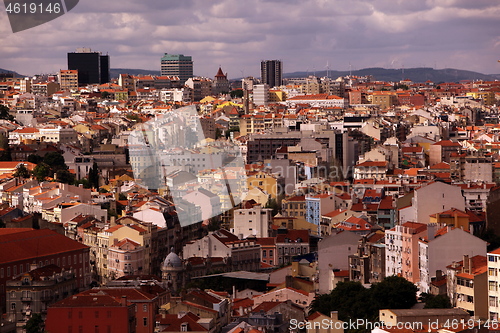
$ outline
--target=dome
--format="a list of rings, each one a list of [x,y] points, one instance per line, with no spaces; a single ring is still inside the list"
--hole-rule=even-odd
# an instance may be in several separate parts
[[[182,262],[178,255],[172,251],[168,254],[163,263],[163,266],[166,267],[182,267]]]

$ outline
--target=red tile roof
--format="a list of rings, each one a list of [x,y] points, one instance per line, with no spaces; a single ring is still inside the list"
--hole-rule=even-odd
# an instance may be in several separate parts
[[[80,250],[89,248],[82,244],[65,236],[61,235],[54,231],[47,229],[42,229],[36,230],[30,229],[23,232],[17,232],[5,234],[0,234],[0,263],[4,263],[13,262],[63,253]]]
[[[359,164],[355,166],[356,168],[359,167],[387,167],[387,161],[366,161],[364,162]]]

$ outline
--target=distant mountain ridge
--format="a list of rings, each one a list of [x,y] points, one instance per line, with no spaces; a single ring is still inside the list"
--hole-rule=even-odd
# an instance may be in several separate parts
[[[388,69],[375,67],[373,68],[366,68],[358,70],[348,71],[328,70],[328,76],[334,79],[351,74],[357,76],[373,75],[374,80],[398,82],[404,79],[408,79],[414,82],[421,83],[429,80],[436,83],[445,82],[458,82],[464,80],[482,80],[489,81],[500,80],[500,74],[484,74],[472,71],[449,68],[443,69],[436,69],[424,67],[416,68],[394,69]],[[139,69],[115,68],[110,68],[110,77],[113,79],[118,78],[119,74],[142,75],[160,75],[160,71]],[[319,77],[327,76],[327,71],[298,71],[300,72],[284,73],[283,78],[303,78],[311,75],[315,75]],[[0,68],[0,73],[13,73],[15,77],[26,77],[14,71]],[[242,78],[235,78],[230,81],[236,81]]]
[[[135,69],[115,68],[111,68],[110,71],[110,76],[112,79],[120,77],[119,76],[119,74],[128,74],[136,76],[139,75],[160,75],[160,71],[149,70],[139,69]]]
[[[368,68],[350,71],[340,71],[332,70],[328,71],[328,76],[335,79],[341,76],[345,76],[351,74],[357,76],[373,75],[374,80],[398,82],[404,79],[408,79],[414,82],[421,83],[429,80],[436,83],[443,82],[458,82],[464,80],[479,80],[492,81],[500,79],[500,74],[484,74],[472,71],[449,68],[441,69],[436,69],[424,67],[416,68],[392,69],[376,68]],[[287,73],[282,76],[285,78],[302,78],[311,75],[315,75],[319,77],[327,76],[327,71],[317,71],[315,72],[299,72]]]
[[[24,77],[24,76],[14,71],[4,69],[0,68],[0,74],[10,74],[10,73],[14,74],[14,77]]]

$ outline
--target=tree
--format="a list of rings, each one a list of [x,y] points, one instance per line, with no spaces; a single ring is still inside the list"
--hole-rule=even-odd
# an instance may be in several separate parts
[[[330,311],[338,311],[339,319],[344,321],[362,319],[373,321],[378,320],[378,309],[408,309],[416,303],[416,293],[417,289],[415,285],[401,277],[392,276],[384,279],[382,282],[375,284],[369,289],[364,288],[360,282],[351,281],[338,283],[335,289],[332,290],[330,294],[319,295],[312,301],[310,314],[316,311],[323,313],[330,313]]]
[[[222,130],[221,132],[220,128],[216,128],[215,137],[216,140],[222,137]]]
[[[26,333],[40,333],[44,332],[44,322],[40,313],[34,313],[28,321],[27,321],[25,326],[22,327],[26,330]]]
[[[425,304],[424,308],[452,308],[452,306],[449,297],[446,295],[435,295],[424,293],[422,295],[422,300]]]
[[[14,117],[10,115],[9,111],[11,110],[6,106],[4,105],[0,105],[0,119],[2,119],[12,121],[14,120]]]
[[[27,161],[31,163],[38,164],[43,161],[43,157],[40,156],[35,154],[30,154],[27,159]]]
[[[36,180],[40,182],[46,180],[44,179],[50,175],[50,167],[44,163],[43,162],[39,164],[33,169],[33,175],[36,179]]]
[[[372,291],[372,302],[377,305],[377,308],[382,309],[410,309],[417,301],[416,294],[418,288],[412,283],[402,277],[394,276],[385,277],[382,282],[372,285],[371,289]]]
[[[237,127],[232,127],[227,130],[225,134],[226,138],[229,138],[230,137],[230,133],[233,132],[239,132],[240,130],[239,126],[235,126]]]
[[[244,94],[243,90],[241,89],[234,89],[236,90],[232,90],[230,93],[231,98],[242,98]]]
[[[12,161],[11,150],[10,146],[9,145],[8,138],[2,133],[0,133],[0,149],[1,147],[0,156],[0,161]]]
[[[267,202],[264,208],[271,208],[272,210],[272,216],[275,216],[280,211],[280,207],[276,199],[272,198],[270,198]]]
[[[67,170],[68,168],[65,162],[64,158],[62,154],[58,152],[49,152],[45,156],[44,155],[43,162],[49,166],[54,173],[59,170]]]
[[[30,176],[30,172],[25,165],[21,163],[17,166],[16,170],[13,175],[14,177],[25,178],[29,178]]]
[[[330,313],[330,311],[338,311],[339,317],[342,321],[355,320],[360,318],[373,320],[377,314],[377,309],[375,308],[370,300],[370,290],[365,288],[360,282],[348,281],[346,282],[339,282],[336,287],[330,294],[321,295],[316,297],[311,304],[311,313],[318,311],[322,313]]]
[[[61,170],[56,171],[56,181],[61,182],[59,183],[74,184],[75,180],[75,175],[68,170],[61,169]]]
[[[89,179],[84,178],[80,178],[82,179],[76,180],[74,181],[74,185],[77,186],[82,185],[84,188],[89,189],[91,188],[91,186],[88,180]]]
[[[96,162],[94,162],[92,167],[90,168],[88,176],[88,181],[90,186],[97,189],[99,186],[99,171],[98,166]]]
[[[110,93],[106,91],[102,91],[101,93],[101,97],[102,99],[106,99],[109,98],[110,94]]]

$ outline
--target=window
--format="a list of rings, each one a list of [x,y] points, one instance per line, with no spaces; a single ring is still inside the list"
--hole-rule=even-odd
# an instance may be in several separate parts
[[[267,251],[265,250],[263,250],[263,258],[267,258]]]
[[[147,306],[145,303],[143,306],[143,312],[147,312]]]
[[[143,317],[143,326],[146,326],[144,327],[148,326],[147,323],[147,317]]]
[[[10,267],[7,267],[7,277],[10,277],[11,276]]]

